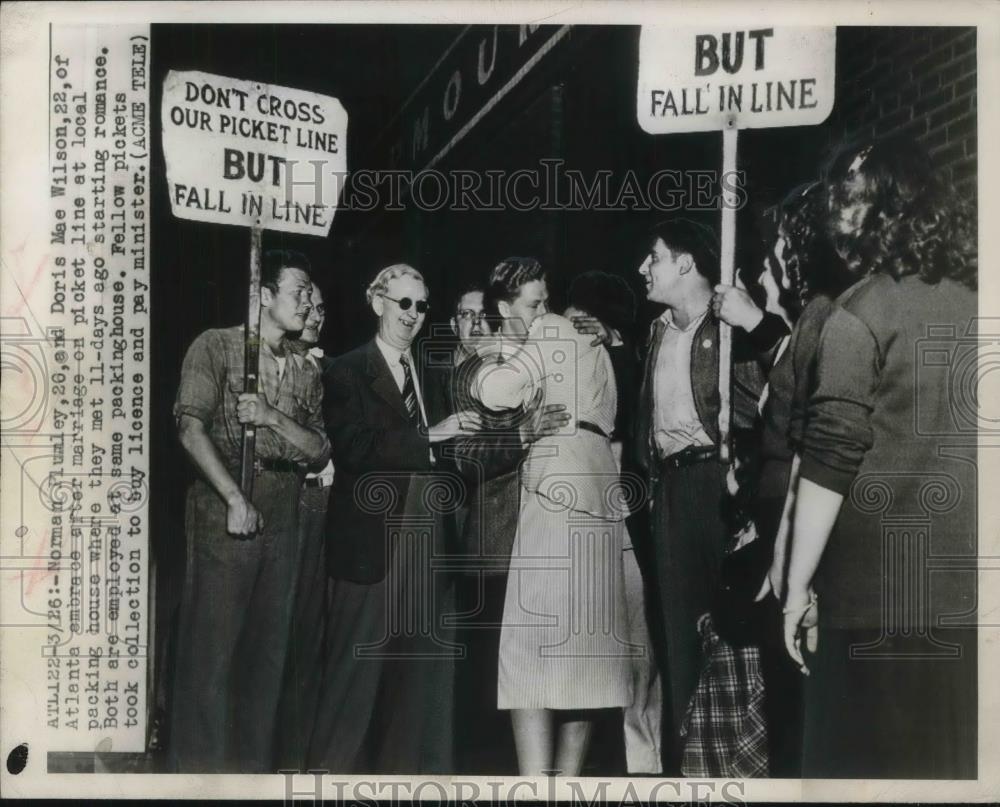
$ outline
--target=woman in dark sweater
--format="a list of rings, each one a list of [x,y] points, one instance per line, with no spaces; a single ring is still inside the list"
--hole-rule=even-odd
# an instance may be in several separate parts
[[[781,598],[789,526],[806,404],[815,382],[815,359],[819,334],[838,294],[849,285],[847,273],[825,233],[825,195],[819,182],[795,188],[773,212],[772,246],[766,258],[760,281],[767,294],[768,310],[781,316],[793,331],[771,370],[761,412],[759,467],[752,509],[753,518],[763,543],[773,547],[771,567],[757,600],[764,599],[770,588],[777,599],[765,599],[765,627],[762,638],[762,661],[764,666],[771,776],[797,778],[801,772],[801,687],[797,670],[784,653],[777,602]]]
[[[817,356],[817,376],[806,414],[786,588],[784,631],[789,655],[811,675],[806,687],[803,776],[833,778],[960,778],[976,776],[976,635],[975,624],[975,574],[955,567],[975,567],[975,425],[963,436],[961,391],[951,375],[965,363],[975,367],[976,343],[967,337],[977,311],[974,221],[935,178],[926,155],[913,141],[894,139],[841,150],[827,169],[828,225],[836,249],[858,281],[836,301],[823,328]],[[931,574],[931,566],[943,555],[953,570]]]
[[[785,566],[788,520],[797,473],[806,406],[816,381],[816,354],[821,330],[837,296],[850,285],[850,277],[825,232],[825,196],[821,183],[810,183],[793,190],[775,210],[775,238],[771,253],[767,258],[761,280],[768,294],[769,304],[793,327],[789,341],[768,376],[768,390],[761,411],[761,463],[753,516],[761,534],[775,545],[774,560],[767,580],[777,598],[781,598]]]

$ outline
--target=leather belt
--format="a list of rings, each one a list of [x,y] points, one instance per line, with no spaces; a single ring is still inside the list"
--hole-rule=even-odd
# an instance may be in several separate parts
[[[610,439],[608,435],[597,425],[588,421],[581,420],[577,420],[577,428],[591,432],[606,438],[606,439]]]
[[[320,476],[315,476],[313,477],[306,477],[303,481],[303,486],[307,488],[324,488],[332,485],[333,479]]]
[[[660,462],[662,466],[669,468],[677,469],[701,462],[718,458],[718,450],[716,446],[713,445],[709,446],[690,446],[678,452],[661,459]]]

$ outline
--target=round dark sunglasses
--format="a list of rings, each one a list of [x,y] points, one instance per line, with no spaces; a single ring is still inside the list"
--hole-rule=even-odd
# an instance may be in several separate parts
[[[402,311],[406,311],[410,309],[411,305],[415,306],[417,314],[423,314],[427,312],[430,306],[427,300],[418,300],[414,302],[410,297],[404,297],[399,299],[393,298],[385,294],[381,294],[384,298],[396,303]]]

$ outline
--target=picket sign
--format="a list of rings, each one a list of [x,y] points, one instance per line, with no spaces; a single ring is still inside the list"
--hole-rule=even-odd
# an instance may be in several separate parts
[[[346,174],[347,113],[336,98],[302,90],[195,71],[170,71],[164,80],[161,110],[163,145],[171,210],[180,219],[248,227],[251,234],[245,348],[244,391],[256,393],[259,388],[259,361],[262,230],[328,236]],[[253,491],[256,427],[245,424],[242,430],[240,483],[247,498]]]
[[[762,27],[740,30],[643,26],[640,35],[636,117],[642,129],[651,134],[722,131],[722,188],[720,261],[722,284],[735,285],[736,217],[738,203],[737,140],[739,129],[822,124],[834,108],[836,29],[827,27]],[[719,322],[720,462],[729,463],[731,459],[732,377],[732,326]]]

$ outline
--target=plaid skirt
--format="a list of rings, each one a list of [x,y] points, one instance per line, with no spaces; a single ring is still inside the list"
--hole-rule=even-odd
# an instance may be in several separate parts
[[[701,635],[704,660],[698,683],[683,720],[680,733],[684,741],[681,769],[683,776],[698,778],[748,778],[768,775],[768,757],[767,734],[764,707],[764,684],[759,650],[756,646],[734,647],[725,642],[715,631],[710,614],[705,614],[697,624]]]

